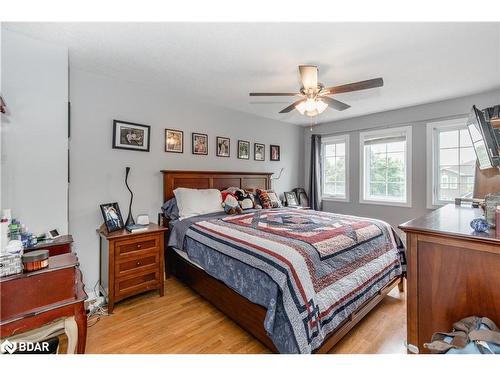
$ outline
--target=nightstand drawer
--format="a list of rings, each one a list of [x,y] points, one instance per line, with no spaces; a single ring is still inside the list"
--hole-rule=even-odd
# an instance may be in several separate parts
[[[151,270],[133,274],[129,276],[117,278],[115,282],[115,297],[122,297],[135,294],[139,292],[145,291],[158,288],[159,280],[159,272],[156,268],[155,270]]]
[[[118,277],[140,271],[146,268],[158,267],[159,257],[159,253],[156,248],[152,250],[149,250],[145,253],[132,258],[128,257],[124,260],[123,259],[116,262],[115,272]]]
[[[136,252],[145,250],[158,248],[159,245],[157,236],[151,236],[145,237],[138,238],[122,241],[117,241],[115,246],[115,253],[117,257],[126,255],[126,256],[134,254]]]

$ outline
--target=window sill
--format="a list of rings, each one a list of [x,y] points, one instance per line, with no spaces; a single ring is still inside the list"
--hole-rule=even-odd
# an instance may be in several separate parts
[[[349,198],[347,197],[343,197],[327,196],[323,196],[322,199],[322,201],[326,201],[341,202],[346,202],[344,203],[350,202]]]
[[[360,199],[360,204],[370,204],[375,205],[392,206],[410,208],[412,207],[411,202],[388,201],[382,200],[370,200]]]

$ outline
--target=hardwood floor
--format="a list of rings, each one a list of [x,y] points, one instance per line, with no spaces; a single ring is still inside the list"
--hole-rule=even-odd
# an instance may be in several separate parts
[[[86,353],[253,353],[269,353],[268,349],[200,296],[174,278],[166,280],[165,296],[161,298],[154,292],[131,298],[116,305],[113,314],[107,317],[102,317],[98,323],[88,329]],[[405,295],[396,288],[341,341],[333,348],[332,353],[407,353],[404,344],[406,333],[406,308]]]

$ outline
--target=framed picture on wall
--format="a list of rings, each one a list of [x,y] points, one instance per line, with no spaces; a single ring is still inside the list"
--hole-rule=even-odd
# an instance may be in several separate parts
[[[254,160],[259,161],[264,161],[265,159],[265,145],[263,144],[258,143],[254,143]]]
[[[273,161],[280,161],[280,146],[278,145],[270,145],[270,160]]]
[[[183,153],[183,131],[179,130],[171,129],[165,129],[165,151],[167,152],[178,153]]]
[[[237,157],[240,159],[244,159],[249,160],[250,158],[250,141],[238,140],[238,152]]]
[[[110,232],[116,231],[124,228],[124,225],[121,213],[117,202],[102,204],[100,206],[101,211],[107,231]]]
[[[151,126],[117,120],[113,120],[113,140],[112,149],[121,149],[150,152],[150,127]]]
[[[230,139],[225,137],[221,137],[217,136],[216,139],[216,156],[223,157],[230,157]]]
[[[208,135],[199,133],[192,133],[192,154],[199,155],[208,155]]]

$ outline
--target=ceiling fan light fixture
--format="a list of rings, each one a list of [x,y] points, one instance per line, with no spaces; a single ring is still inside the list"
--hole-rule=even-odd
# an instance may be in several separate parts
[[[306,110],[305,115],[309,117],[313,117],[319,115],[319,111],[316,109],[315,109],[311,111],[307,111]]]
[[[301,102],[294,107],[303,115],[305,114],[305,110],[306,110],[305,106],[305,102],[303,101]]]
[[[315,99],[309,98],[308,98],[305,103],[305,111],[308,112],[314,111],[317,107],[317,103]]]
[[[300,103],[295,106],[296,109],[303,115],[305,115],[311,117],[316,116],[325,111],[328,106],[328,104],[320,100],[314,99],[307,99],[307,100]]]
[[[320,114],[325,111],[328,106],[328,104],[321,100],[317,100],[316,108],[319,113]]]

